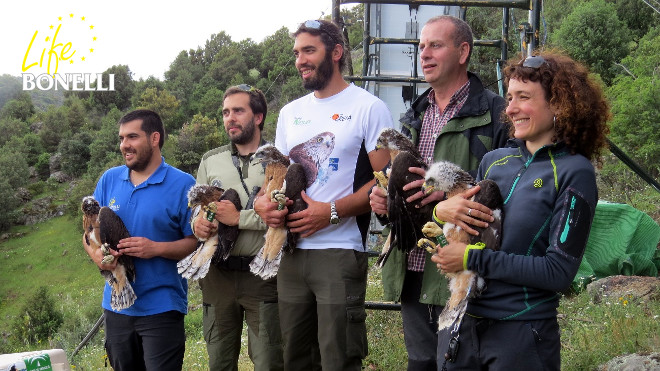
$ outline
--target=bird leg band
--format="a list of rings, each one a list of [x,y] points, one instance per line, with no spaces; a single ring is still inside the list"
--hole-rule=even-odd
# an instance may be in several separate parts
[[[215,218],[215,217],[217,210],[217,205],[213,202],[205,206],[204,205],[205,217],[207,221],[212,222]]]

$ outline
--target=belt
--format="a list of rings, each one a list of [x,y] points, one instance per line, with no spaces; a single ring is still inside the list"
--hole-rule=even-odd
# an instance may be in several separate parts
[[[238,271],[249,271],[250,269],[249,265],[256,256],[229,256],[226,260],[220,259],[216,262],[216,266],[220,269]]]

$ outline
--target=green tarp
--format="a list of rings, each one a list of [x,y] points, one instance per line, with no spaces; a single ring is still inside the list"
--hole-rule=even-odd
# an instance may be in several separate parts
[[[657,276],[660,269],[660,251],[657,247],[660,240],[660,226],[648,215],[626,204],[612,203],[604,201],[599,201],[596,208],[594,219],[584,257],[572,285],[573,291],[580,291],[591,281],[608,276],[619,275]]]

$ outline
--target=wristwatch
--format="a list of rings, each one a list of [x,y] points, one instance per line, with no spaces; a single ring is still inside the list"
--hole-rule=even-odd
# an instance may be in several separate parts
[[[340,219],[337,212],[335,204],[335,201],[331,201],[330,205],[331,209],[331,212],[330,223],[335,225],[340,223]]]

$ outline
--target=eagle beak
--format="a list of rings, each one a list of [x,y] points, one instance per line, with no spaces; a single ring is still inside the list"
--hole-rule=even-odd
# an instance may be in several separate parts
[[[424,195],[427,195],[433,192],[434,190],[434,186],[430,185],[427,185],[425,182],[422,187]]]

